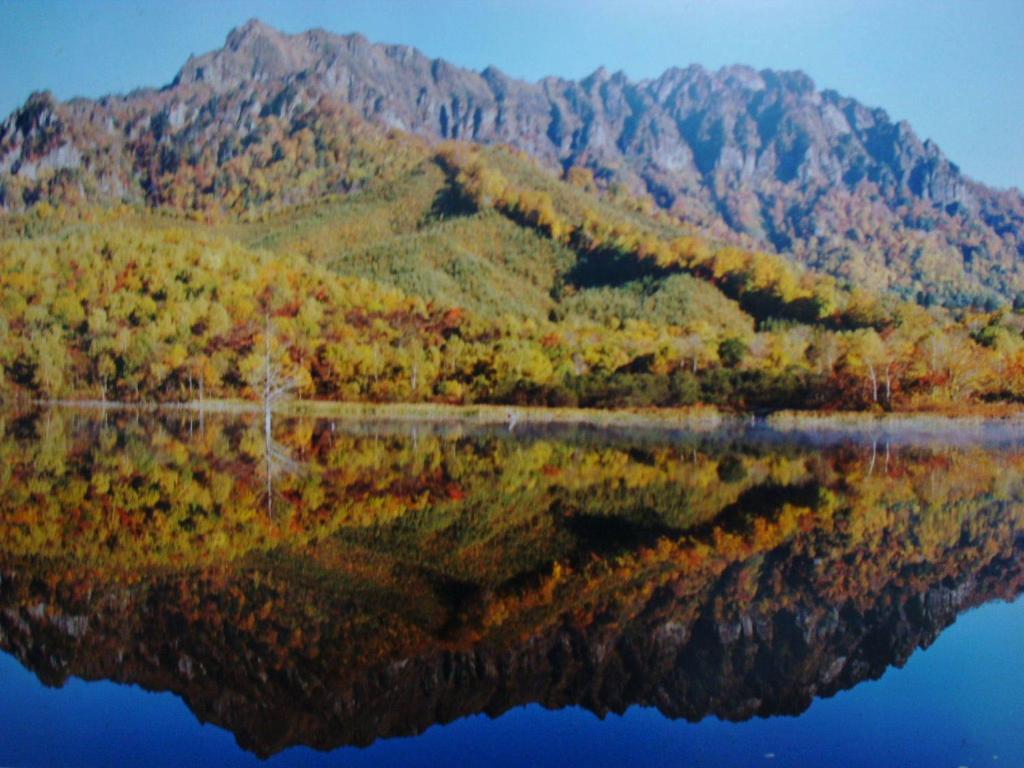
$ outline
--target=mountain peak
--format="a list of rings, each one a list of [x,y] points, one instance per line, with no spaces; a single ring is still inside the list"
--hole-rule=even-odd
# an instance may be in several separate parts
[[[226,90],[251,80],[259,81],[279,79],[298,72],[314,63],[314,54],[310,47],[302,44],[296,39],[253,17],[244,24],[231,30],[223,48],[189,60],[175,78],[173,86],[204,82],[218,91]]]
[[[375,44],[358,34],[340,35],[317,29],[291,36],[255,18],[230,32],[223,48],[189,59],[172,84],[157,97],[145,92],[120,100],[61,104],[36,96],[0,128],[0,170],[33,168],[35,158],[61,149],[68,128],[68,148],[87,157],[97,149],[79,136],[106,136],[128,170],[116,186],[130,190],[141,170],[132,161],[139,136],[148,135],[161,146],[159,169],[168,176],[194,152],[194,143],[220,137],[209,149],[225,159],[261,135],[261,121],[270,116],[289,119],[320,103],[343,104],[368,123],[436,139],[510,145],[531,155],[556,173],[583,166],[604,183],[646,194],[684,221],[818,264],[824,253],[843,262],[842,275],[880,289],[904,278],[886,262],[894,252],[939,253],[963,282],[974,282],[973,271],[1012,274],[1014,291],[1024,291],[1024,201],[1018,192],[1000,193],[969,180],[931,141],[922,141],[909,125],[833,91],[819,91],[808,74],[731,65],[712,72],[699,65],[671,68],[655,79],[636,81],[601,67],[578,82],[552,76],[532,83],[514,79],[491,66],[481,73],[430,57],[409,46]],[[0,176],[0,204],[12,198]],[[1008,280],[996,277],[990,283],[1004,290]]]
[[[273,36],[278,37],[282,36],[282,33],[255,17],[250,19],[244,24],[231,30],[226,39],[226,47],[236,50],[251,40],[261,37]]]

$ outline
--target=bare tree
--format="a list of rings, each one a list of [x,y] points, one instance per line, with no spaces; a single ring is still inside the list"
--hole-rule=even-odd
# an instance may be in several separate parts
[[[268,439],[272,432],[272,415],[275,405],[288,397],[299,387],[300,383],[297,377],[286,375],[281,366],[275,363],[272,358],[272,328],[269,315],[267,315],[264,342],[264,362],[262,399],[266,432]]]

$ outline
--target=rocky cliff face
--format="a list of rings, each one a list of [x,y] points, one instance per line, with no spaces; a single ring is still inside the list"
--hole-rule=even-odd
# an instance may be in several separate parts
[[[43,170],[100,179],[88,187],[112,195],[152,194],[152,163],[168,174],[197,160],[203,137],[218,136],[217,162],[229,160],[236,145],[253,141],[269,118],[287,119],[316,107],[325,97],[344,104],[370,122],[435,139],[511,144],[559,172],[578,165],[592,170],[599,181],[649,193],[659,205],[712,232],[736,232],[757,245],[795,254],[800,260],[856,281],[872,282],[873,267],[884,266],[912,293],[914,273],[941,270],[953,277],[971,277],[1006,294],[1024,286],[1006,278],[1024,253],[1024,201],[1018,191],[996,191],[968,179],[931,141],[922,141],[907,124],[831,91],[818,91],[806,75],[733,66],[712,73],[698,66],[670,69],[656,79],[637,82],[602,69],[577,82],[551,77],[532,84],[511,78],[492,67],[478,74],[403,46],[373,44],[360,35],[337,36],[318,29],[288,36],[255,20],[231,32],[224,48],[189,60],[168,88],[93,101],[78,100],[58,105],[45,95],[34,96],[0,128],[0,202],[12,208],[54,192],[54,187],[10,183],[12,178],[35,180]],[[161,152],[143,151],[153,143]]]

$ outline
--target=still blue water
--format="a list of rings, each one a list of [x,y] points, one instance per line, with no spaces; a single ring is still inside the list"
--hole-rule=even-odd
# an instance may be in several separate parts
[[[711,718],[697,724],[669,720],[652,709],[633,707],[623,716],[610,715],[603,720],[576,707],[553,712],[536,705],[517,708],[494,720],[480,715],[433,727],[418,737],[379,741],[367,749],[343,748],[327,754],[294,747],[264,762],[238,748],[230,732],[200,723],[177,697],[106,682],[88,683],[73,678],[62,689],[47,688],[9,656],[0,656],[0,764],[14,766],[220,765],[225,766],[510,766],[800,766],[951,766],[1024,766],[1024,600],[1009,604],[997,601],[964,614],[929,649],[917,651],[903,669],[890,669],[881,679],[815,702],[804,715],[727,723]]]

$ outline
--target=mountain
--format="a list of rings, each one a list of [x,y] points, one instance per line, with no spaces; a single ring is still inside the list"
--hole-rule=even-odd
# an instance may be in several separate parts
[[[829,251],[813,249],[813,269],[764,248],[702,204],[698,173],[687,204],[668,210],[630,189],[627,161],[594,159],[596,128],[588,133],[588,150],[564,170],[554,150],[550,109],[539,134],[530,113],[553,82],[532,86],[506,81],[502,109],[461,127],[465,104],[478,104],[495,72],[478,75],[427,60],[415,52],[317,32],[291,38],[256,23],[232,33],[224,50],[190,61],[166,89],[62,103],[38,93],[3,125],[0,144],[0,195],[12,210],[0,217],[0,397],[150,402],[263,397],[267,375],[266,348],[303,398],[389,402],[496,403],[609,408],[708,405],[741,412],[801,409],[971,410],[993,413],[1024,403],[1024,314],[1005,310],[1017,273],[988,261],[964,262],[926,246],[944,233],[889,229],[893,247],[829,261]],[[854,205],[859,224],[845,235],[861,237],[872,218]],[[969,305],[924,308],[884,289],[913,293],[918,302]],[[819,201],[844,189],[839,183],[814,192]],[[893,215],[880,196],[872,209]],[[442,91],[463,96],[438,103]]]
[[[47,94],[35,94],[0,126],[0,205],[14,210],[42,199],[124,199],[180,208],[201,208],[215,201],[237,211],[267,202],[266,187],[281,188],[275,202],[292,203],[328,192],[346,192],[387,171],[417,135],[428,141],[451,139],[516,147],[555,172],[590,171],[600,187],[649,194],[658,206],[715,237],[788,254],[807,265],[873,290],[893,289],[927,303],[992,303],[1024,292],[1024,199],[1017,190],[997,191],[971,180],[930,141],[922,141],[907,124],[832,91],[818,91],[807,75],[733,66],[712,73],[698,66],[670,69],[656,79],[635,82],[602,69],[579,81],[548,77],[534,84],[516,80],[491,67],[478,74],[403,46],[373,44],[360,35],[338,36],[319,29],[288,36],[256,20],[230,32],[224,48],[189,60],[168,87],[99,99],[59,103]],[[308,185],[310,168],[320,169],[319,184]]]

